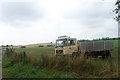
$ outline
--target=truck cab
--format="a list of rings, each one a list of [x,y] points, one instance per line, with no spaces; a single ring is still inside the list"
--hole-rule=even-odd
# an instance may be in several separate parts
[[[71,54],[72,55],[77,52],[78,52],[78,47],[76,46],[78,46],[76,38],[72,38],[68,37],[66,35],[64,36],[57,37],[59,38],[56,40],[55,51],[55,55],[58,55],[56,56],[61,55],[67,55]]]

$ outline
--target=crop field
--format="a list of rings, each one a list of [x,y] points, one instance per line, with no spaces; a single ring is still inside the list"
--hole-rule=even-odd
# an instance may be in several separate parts
[[[54,54],[54,47],[34,47],[18,48],[14,48],[14,51],[18,54],[22,52],[26,52],[29,57],[30,58],[27,58],[29,63],[23,62],[17,62],[13,63],[10,61],[13,61],[19,57],[12,57],[12,60],[5,54],[3,58],[3,77],[6,78],[87,78],[108,78],[115,78],[119,76],[118,73],[120,71],[118,68],[118,53],[120,49],[120,40],[106,40],[109,41],[113,41],[113,51],[111,52],[112,56],[112,66],[110,66],[109,61],[108,59],[103,59],[99,58],[95,59],[96,58],[91,58],[84,60],[78,57],[77,58],[63,57],[55,57]],[[112,71],[109,70],[112,68]]]

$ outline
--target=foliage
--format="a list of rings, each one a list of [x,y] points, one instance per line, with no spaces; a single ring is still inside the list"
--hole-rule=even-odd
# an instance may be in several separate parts
[[[116,16],[114,19],[120,23],[120,0],[117,0],[115,4],[116,5],[116,9],[112,11],[115,12]]]

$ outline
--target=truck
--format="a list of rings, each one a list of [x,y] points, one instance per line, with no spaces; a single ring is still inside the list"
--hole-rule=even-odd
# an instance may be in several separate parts
[[[55,50],[55,55],[58,56],[66,55],[79,56],[82,54],[80,53],[84,53],[86,57],[90,57],[89,56],[97,58],[98,56],[102,56],[100,57],[105,58],[111,56],[111,52],[113,47],[113,43],[109,41],[101,41],[87,40],[77,40],[76,38],[72,38],[65,35],[63,36],[59,36],[57,40],[56,39]]]

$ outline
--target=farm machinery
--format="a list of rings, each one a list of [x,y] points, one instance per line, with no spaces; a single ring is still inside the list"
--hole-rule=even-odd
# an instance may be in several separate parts
[[[97,58],[98,56],[102,56],[100,57],[105,58],[111,56],[111,53],[113,44],[112,42],[104,41],[95,41],[91,40],[93,41],[89,40],[77,40],[76,38],[72,38],[65,35],[66,36],[59,36],[57,40],[56,41],[55,50],[55,54],[56,56],[65,55],[80,56],[82,52],[83,53],[86,54],[84,55],[88,57],[89,56]]]

